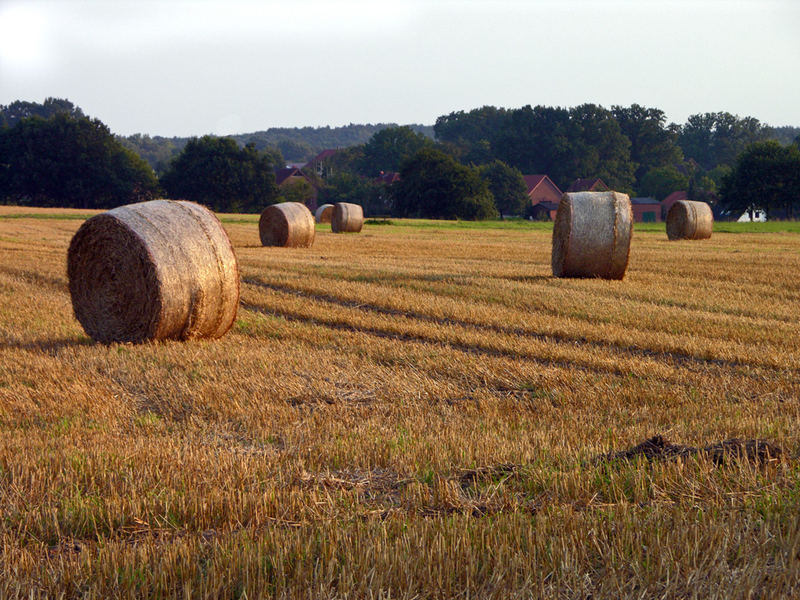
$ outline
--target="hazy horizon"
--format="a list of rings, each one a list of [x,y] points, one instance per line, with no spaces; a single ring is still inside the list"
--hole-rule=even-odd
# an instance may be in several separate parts
[[[206,134],[242,134],[278,127],[336,127],[349,124],[388,123],[432,125],[440,115],[487,105],[509,108],[531,105],[572,106],[590,102],[605,106],[639,104],[664,110],[668,121],[682,124],[690,114],[724,111],[754,118],[773,126],[800,126],[800,79],[795,76],[800,59],[800,4],[791,0],[655,0],[591,2],[585,0],[499,1],[385,2],[301,0],[290,4],[273,2],[204,2],[0,0],[0,105],[19,100],[42,102],[47,96],[65,98],[108,125],[114,133],[188,137]]]

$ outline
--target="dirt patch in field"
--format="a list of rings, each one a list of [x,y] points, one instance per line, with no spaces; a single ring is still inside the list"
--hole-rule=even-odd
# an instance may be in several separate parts
[[[649,461],[663,461],[692,456],[699,456],[708,457],[715,465],[721,465],[738,460],[747,460],[755,463],[762,464],[781,460],[784,455],[783,450],[775,444],[764,440],[752,439],[732,439],[726,440],[702,447],[694,447],[671,443],[660,435],[656,435],[629,449],[605,454],[598,457],[595,462],[602,463],[624,460],[634,460],[641,456]]]
[[[504,464],[485,466],[474,469],[463,470],[458,479],[459,483],[462,488],[466,488],[474,485],[480,481],[488,479],[507,478],[518,473],[520,465],[512,464]]]
[[[413,480],[401,477],[395,470],[377,468],[373,470],[349,469],[312,474],[303,472],[300,476],[300,481],[304,484],[313,484],[331,488],[348,489],[370,489],[378,491],[387,491],[401,487]]]

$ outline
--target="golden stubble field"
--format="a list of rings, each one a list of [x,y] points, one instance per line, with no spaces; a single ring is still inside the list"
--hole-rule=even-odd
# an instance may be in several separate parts
[[[79,210],[0,208],[0,597],[216,597],[383,598],[790,597],[800,593],[800,471],[797,467],[800,384],[800,234],[718,234],[704,242],[668,242],[664,233],[636,232],[625,281],[560,280],[550,277],[550,232],[533,226],[530,230],[367,225],[361,235],[335,235],[320,228],[312,250],[269,249],[260,247],[255,215],[223,218],[239,257],[242,281],[240,313],[232,330],[221,340],[108,346],[91,343],[73,317],[65,274],[66,247],[81,222]],[[701,446],[731,438],[766,439],[784,450],[781,458],[764,463],[729,458],[720,466],[703,454],[662,461],[597,460],[605,453],[628,448],[658,433],[674,443]]]

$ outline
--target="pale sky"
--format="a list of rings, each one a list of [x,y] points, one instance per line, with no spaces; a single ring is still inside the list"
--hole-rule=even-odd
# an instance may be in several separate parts
[[[246,133],[273,127],[315,126],[386,122],[433,124],[437,116],[487,105],[515,108],[526,105],[574,106],[591,101],[605,106],[639,104],[664,110],[670,121],[681,123],[693,113],[726,111],[774,125],[800,125],[800,0],[438,0],[343,0],[226,1],[148,0],[0,0],[0,105],[19,100],[42,102],[48,96],[68,99],[121,135],[140,133],[170,136]]]

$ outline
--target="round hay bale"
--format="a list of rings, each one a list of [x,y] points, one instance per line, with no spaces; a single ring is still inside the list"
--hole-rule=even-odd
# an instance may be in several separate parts
[[[296,202],[284,202],[266,207],[261,214],[259,222],[259,232],[262,245],[267,246],[296,247],[311,247],[315,237],[315,221],[310,211],[304,204]]]
[[[341,203],[335,203],[331,220],[332,232],[336,233],[345,232],[350,232],[357,233],[361,231],[363,224],[363,210],[361,206],[356,204],[339,202]]]
[[[235,320],[239,301],[239,271],[232,245],[222,225],[211,211],[195,203],[184,201],[155,200],[118,207],[90,218],[78,229],[69,246],[67,264],[70,292],[75,315],[88,335],[100,342],[139,342],[165,339],[216,338],[226,333]]]
[[[554,225],[552,243],[552,270],[555,277],[596,277],[622,280],[627,267],[632,233],[632,210],[628,195],[612,191],[598,192],[565,193],[559,204]]]
[[[334,206],[333,204],[323,204],[318,207],[315,214],[315,218],[317,223],[331,223]]]
[[[691,240],[706,239],[711,237],[713,228],[713,214],[711,208],[707,203],[687,200],[674,202],[667,214],[666,229],[669,240],[687,239]]]

